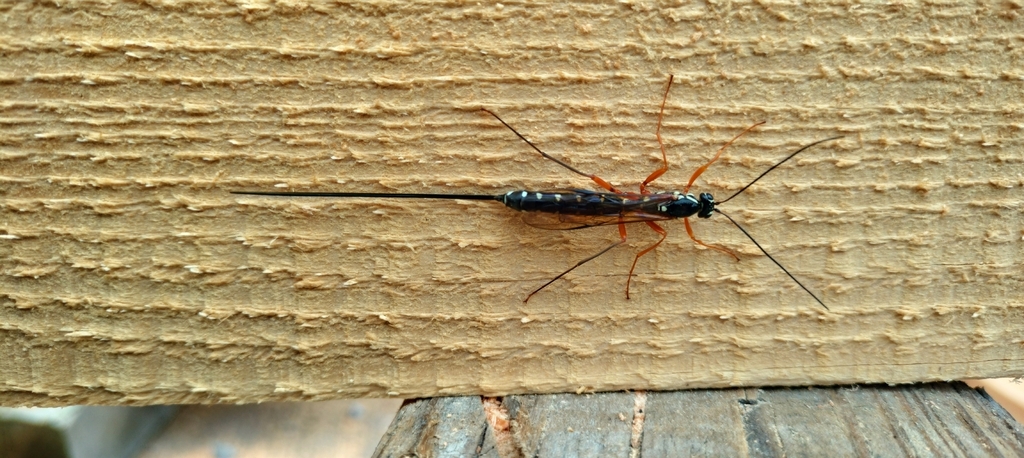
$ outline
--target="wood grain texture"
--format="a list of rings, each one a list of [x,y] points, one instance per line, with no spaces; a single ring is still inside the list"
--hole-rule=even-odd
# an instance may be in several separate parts
[[[823,2],[464,4],[460,2],[72,2],[0,4],[0,300],[0,405],[31,405],[249,402],[375,396],[417,396],[922,381],[1024,374],[1024,291],[1022,284],[1024,186],[1024,20],[1012,5]],[[810,150],[723,207],[830,306],[822,310],[723,218],[695,221],[697,236],[741,253],[742,262],[693,245],[680,224],[668,224],[669,239],[638,265],[631,301],[624,298],[625,275],[636,252],[658,238],[644,226],[631,228],[630,241],[522,304],[527,293],[572,264],[616,240],[614,228],[561,232],[535,230],[498,204],[240,197],[228,190],[499,193],[519,188],[591,187],[588,182],[542,159],[479,108],[492,109],[551,154],[632,190],[661,160],[653,131],[668,74],[676,74],[663,127],[671,168],[656,188],[675,190],[728,139],[757,121],[768,123],[736,142],[695,186],[723,198],[801,145],[837,134],[845,138]]]
[[[378,446],[375,455],[401,457],[410,454],[417,456],[443,455],[448,456],[482,456],[495,457],[499,456],[497,448],[494,429],[489,427],[481,398],[477,396],[431,398],[408,401],[402,407]]]
[[[486,403],[478,397],[434,398],[406,402],[375,451],[374,457],[454,457],[477,456],[524,457],[622,457],[723,456],[747,457],[810,456],[1016,456],[1024,446],[1024,430],[1007,412],[984,393],[958,382],[895,386],[831,387],[705,390],[643,393],[607,393],[595,395],[539,395],[509,396],[495,401],[509,412],[508,425],[491,423],[484,413]],[[479,444],[475,450],[446,448],[444,444]]]

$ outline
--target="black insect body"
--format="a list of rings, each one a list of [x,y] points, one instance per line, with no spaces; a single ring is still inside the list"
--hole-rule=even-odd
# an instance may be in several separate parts
[[[490,110],[484,109],[544,157],[553,161],[575,173],[589,178],[606,191],[602,192],[579,189],[567,189],[540,191],[517,190],[498,195],[474,194],[410,194],[376,193],[290,192],[232,192],[233,194],[303,197],[446,199],[471,200],[492,200],[501,202],[510,208],[524,213],[524,222],[540,229],[567,230],[609,225],[618,225],[620,239],[592,256],[582,260],[530,293],[524,302],[549,285],[580,266],[598,257],[626,241],[626,224],[643,223],[662,236],[658,241],[637,253],[627,278],[626,295],[628,300],[631,280],[638,260],[661,244],[667,236],[667,232],[656,222],[682,218],[688,235],[695,243],[728,254],[738,261],[740,257],[726,248],[703,242],[695,237],[688,217],[709,218],[716,212],[726,217],[750,239],[759,249],[823,307],[827,309],[824,303],[760,246],[748,232],[734,220],[715,206],[733,199],[775,168],[812,146],[842,137],[834,137],[806,145],[768,169],[747,185],[722,202],[716,202],[710,193],[702,193],[697,196],[689,193],[689,189],[700,175],[719,158],[724,150],[741,136],[763,122],[748,128],[721,147],[713,158],[694,172],[685,188],[681,191],[654,193],[647,186],[668,170],[667,154],[660,134],[665,103],[672,83],[671,76],[661,106],[656,133],[663,157],[662,166],[650,174],[640,185],[638,193],[621,191],[600,177],[582,172],[541,150]]]
[[[614,215],[631,216],[627,222],[641,222],[651,220],[649,216],[645,218],[641,215],[656,215],[658,219],[682,218],[696,215],[707,219],[714,210],[714,201],[710,194],[704,193],[698,198],[676,192],[669,194],[604,193],[580,189],[569,189],[564,191],[546,192],[511,191],[501,196],[501,201],[510,208],[520,211],[559,215],[558,220],[572,226],[572,216],[587,217],[577,227],[558,227],[558,229],[572,229],[593,226],[593,217]],[[530,225],[539,226],[535,223]]]

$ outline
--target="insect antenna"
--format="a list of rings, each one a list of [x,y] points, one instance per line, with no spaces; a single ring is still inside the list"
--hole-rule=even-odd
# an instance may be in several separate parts
[[[765,250],[747,231],[732,218],[728,215],[716,208],[714,211],[724,216],[728,219],[743,233],[773,262],[781,269],[806,292],[812,296],[821,306],[827,310],[830,310],[820,299],[798,280],[780,263]]]
[[[843,136],[837,136],[814,142],[802,147],[766,170],[755,179],[731,196],[724,200],[715,203],[719,205],[724,203],[732,199],[747,189],[770,172],[798,154],[812,147],[822,143],[843,138]]]
[[[814,298],[825,310],[830,310],[820,299],[798,280],[780,263],[773,257],[740,225],[731,217],[717,208],[714,211],[724,216],[728,219],[762,251],[765,255],[791,278],[796,283],[806,292]],[[770,172],[798,154],[816,145],[841,138],[843,136],[838,136],[817,141],[802,147],[766,170],[755,179],[728,198],[715,204],[720,205],[734,198],[747,189]]]

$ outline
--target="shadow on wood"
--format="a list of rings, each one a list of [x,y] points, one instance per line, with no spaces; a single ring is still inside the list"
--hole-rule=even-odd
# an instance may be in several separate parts
[[[485,456],[489,457],[668,456],[1014,456],[1024,449],[1024,429],[985,393],[956,382],[917,385],[703,390],[664,392],[626,392],[579,395],[566,394],[509,396],[502,398],[459,397],[407,400],[375,451],[374,457],[440,457]]]

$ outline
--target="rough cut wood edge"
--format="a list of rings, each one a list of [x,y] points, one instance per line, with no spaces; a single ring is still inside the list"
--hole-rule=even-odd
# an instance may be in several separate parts
[[[393,397],[927,381],[1024,374],[1024,232],[1024,104],[1020,10],[1009,3],[693,2],[334,2],[106,1],[0,2],[0,299],[0,405],[230,403],[382,396]],[[825,313],[721,217],[694,223],[699,238],[739,251],[743,262],[693,246],[680,224],[667,224],[669,239],[638,265],[632,300],[624,299],[624,277],[636,253],[657,239],[646,227],[631,228],[629,242],[523,304],[527,292],[615,239],[615,228],[555,233],[530,228],[503,207],[477,202],[350,202],[237,197],[230,189],[266,189],[473,193],[592,185],[539,158],[479,107],[493,109],[552,154],[630,189],[657,166],[656,113],[669,74],[675,75],[663,129],[671,167],[657,189],[676,189],[729,138],[757,121],[769,121],[734,144],[694,186],[723,198],[800,145],[839,134],[844,139],[814,148],[724,207],[833,308]]]
[[[974,390],[959,382],[918,385],[742,389],[657,392],[509,396],[504,398],[461,397],[408,400],[375,450],[374,457],[552,457],[781,456],[1017,456],[1024,447],[1024,428],[982,390]],[[504,411],[507,416],[496,421],[486,410]]]

